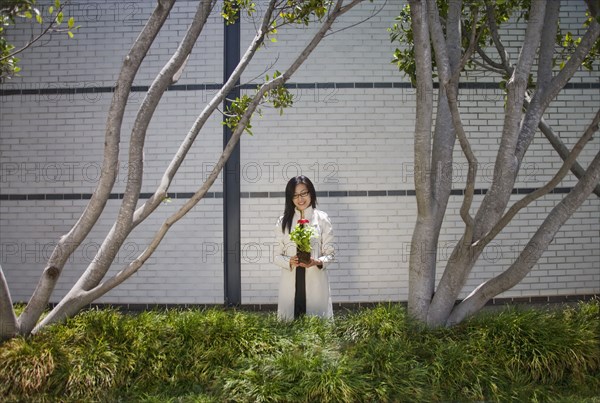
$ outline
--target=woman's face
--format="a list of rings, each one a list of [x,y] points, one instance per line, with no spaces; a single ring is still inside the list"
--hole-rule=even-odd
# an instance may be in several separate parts
[[[296,185],[294,194],[293,198],[293,202],[295,206],[298,210],[302,211],[311,205],[311,197],[308,188],[304,183]]]

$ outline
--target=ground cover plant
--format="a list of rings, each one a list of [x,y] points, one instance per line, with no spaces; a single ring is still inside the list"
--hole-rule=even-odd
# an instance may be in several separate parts
[[[109,401],[182,402],[346,402],[531,401],[600,402],[600,301],[591,301],[557,309],[510,307],[494,312],[485,312],[452,328],[429,329],[410,319],[402,305],[386,305],[340,314],[332,321],[308,317],[289,323],[278,322],[274,314],[217,309],[156,311],[128,314],[110,309],[86,310],[63,324],[54,325],[30,338],[15,338],[0,344],[0,396],[6,401]]]

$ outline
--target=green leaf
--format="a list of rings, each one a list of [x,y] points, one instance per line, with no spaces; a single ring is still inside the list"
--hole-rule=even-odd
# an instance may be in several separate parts
[[[290,239],[297,245],[298,249],[304,252],[310,252],[311,250],[310,240],[314,237],[319,237],[316,231],[313,226],[301,224],[297,224],[290,233]]]
[[[60,8],[61,2],[60,4],[60,0],[55,0],[55,1],[54,3],[56,8]]]
[[[64,16],[62,12],[59,12],[56,17],[56,21],[58,25],[62,24]]]
[[[44,23],[43,22],[43,18],[40,16],[42,15],[36,14],[36,21],[40,24]]]
[[[273,38],[275,37],[271,38],[271,42],[276,43],[277,42],[277,38]]]
[[[26,11],[24,14],[25,17],[29,19],[31,19],[33,16],[31,12],[30,11]]]
[[[67,33],[69,37],[69,38],[73,38],[74,36],[74,34],[70,31],[67,32]]]
[[[48,14],[51,15],[52,15],[54,11],[54,7],[52,6],[51,5],[48,9]]]
[[[73,28],[75,21],[74,17],[70,17],[68,21],[68,27],[69,29]]]

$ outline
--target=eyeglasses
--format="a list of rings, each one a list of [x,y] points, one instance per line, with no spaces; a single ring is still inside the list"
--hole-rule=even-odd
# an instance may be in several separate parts
[[[305,191],[299,194],[294,194],[293,199],[294,200],[296,200],[300,197],[305,198],[309,196],[310,194],[310,192],[309,191]]]

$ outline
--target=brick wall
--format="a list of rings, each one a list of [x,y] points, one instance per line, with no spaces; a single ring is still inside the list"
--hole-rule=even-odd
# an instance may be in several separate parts
[[[262,116],[253,117],[254,136],[244,135],[241,142],[241,222],[242,300],[244,304],[276,304],[279,269],[271,261],[274,224],[284,208],[281,194],[289,177],[302,173],[312,178],[319,192],[319,207],[330,214],[335,227],[338,261],[329,271],[334,302],[406,301],[410,242],[416,214],[412,161],[412,136],[415,108],[415,92],[390,62],[395,45],[389,42],[387,30],[400,8],[397,3],[377,0],[347,14],[291,80],[295,104],[282,115],[265,107]],[[15,301],[26,301],[35,287],[44,263],[57,239],[75,223],[97,183],[102,159],[104,127],[111,94],[103,91],[113,85],[122,59],[151,10],[152,2],[80,2],[73,2],[68,11],[81,26],[74,41],[60,35],[22,56],[23,76],[1,85],[0,110],[0,187],[0,261]],[[222,183],[219,178],[206,198],[173,227],[149,262],[131,279],[102,298],[99,302],[131,304],[218,304],[223,302],[223,230]],[[222,23],[214,12],[176,88],[166,94],[150,126],[145,151],[144,193],[153,192],[182,138],[222,80]],[[516,297],[593,294],[600,292],[600,200],[592,195],[563,227],[525,281],[501,296]],[[223,145],[220,117],[216,115],[205,126],[170,189],[171,202],[162,204],[154,215],[137,228],[121,250],[109,275],[140,254],[164,219],[176,211],[205,180]],[[481,165],[477,188],[488,189],[502,122],[503,95],[499,90],[473,86],[462,89],[461,105],[465,126]],[[489,246],[471,274],[465,292],[503,270],[521,250],[544,217],[564,195],[557,192],[532,204]],[[571,147],[600,105],[597,75],[582,71],[551,107],[545,118]],[[243,84],[258,82],[257,78],[286,68],[313,28],[283,28],[274,43],[269,42],[242,77]],[[177,44],[196,2],[182,1],[176,5],[134,83],[147,87]],[[56,303],[85,269],[113,222],[121,202],[111,198],[98,225],[68,263],[51,300]],[[515,185],[516,192],[538,187],[550,178],[561,163],[546,140],[538,132]],[[442,268],[463,228],[458,212],[462,197],[452,195],[437,254]],[[124,191],[129,132],[144,92],[133,92],[123,127],[120,173],[113,193]],[[457,146],[453,175],[454,189],[463,189],[467,163]],[[253,34],[254,18],[242,17],[242,44],[248,44]],[[574,31],[581,21],[576,21],[578,7],[569,2],[563,9]],[[597,138],[590,143],[579,160],[585,167],[598,150]],[[476,72],[469,75],[469,83],[492,83],[498,79]],[[29,29],[13,32],[15,41],[29,37]],[[576,182],[570,174],[560,186],[567,189]],[[517,42],[523,30],[512,29],[510,40]],[[482,196],[476,196],[473,207],[477,208]]]

